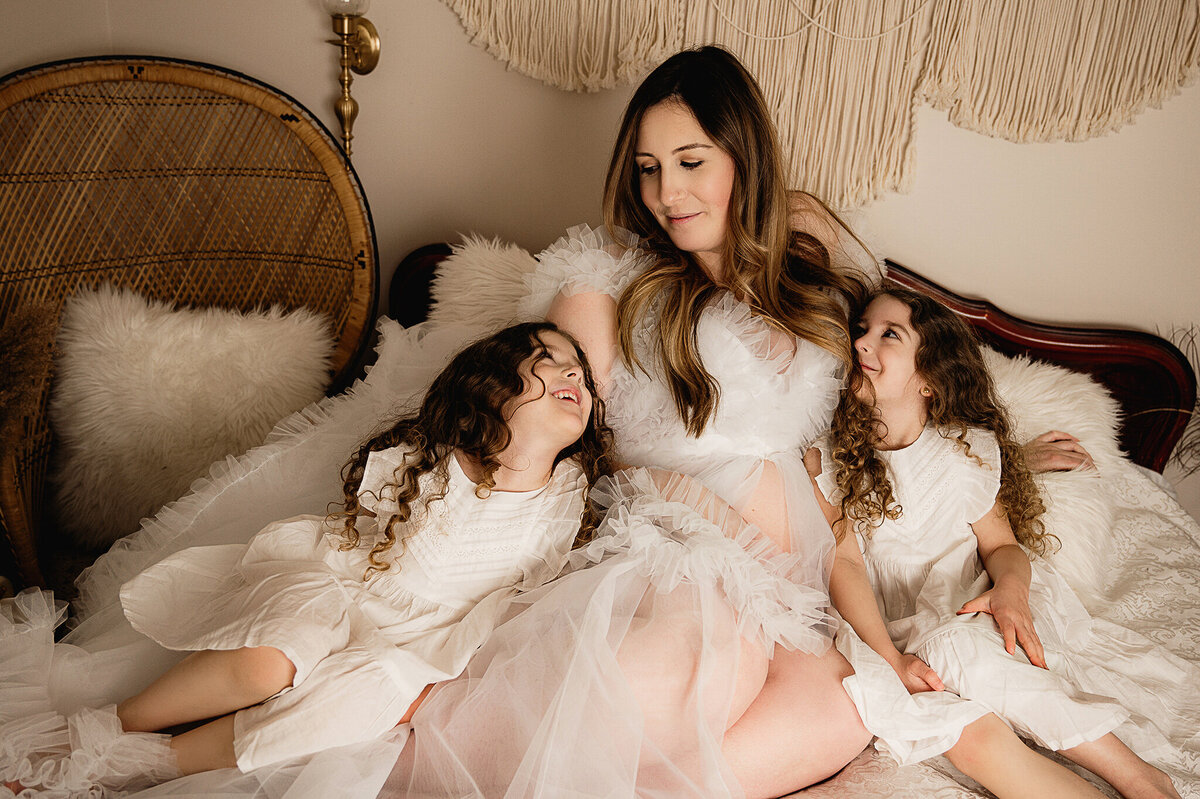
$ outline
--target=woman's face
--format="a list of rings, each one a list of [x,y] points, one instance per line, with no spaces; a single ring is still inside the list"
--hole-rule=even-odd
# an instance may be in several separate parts
[[[735,172],[735,161],[707,136],[690,110],[681,102],[668,100],[651,107],[643,114],[635,147],[635,162],[640,184],[641,199],[676,246],[685,251],[694,253],[714,281],[721,283],[721,256],[728,229],[728,212]]]

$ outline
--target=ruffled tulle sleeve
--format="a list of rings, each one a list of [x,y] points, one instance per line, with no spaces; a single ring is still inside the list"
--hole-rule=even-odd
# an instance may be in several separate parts
[[[569,229],[566,234],[537,256],[539,265],[526,278],[526,295],[519,305],[519,317],[524,318],[544,318],[554,299],[560,293],[569,295],[601,291],[616,299],[634,277],[646,268],[646,258],[633,234],[618,230],[616,240],[604,229],[594,229],[582,224]]]
[[[398,511],[396,476],[397,471],[405,467],[407,458],[411,453],[411,447],[399,446],[373,452],[368,455],[358,493],[358,497],[361,507],[374,513],[380,521],[388,519]]]
[[[977,521],[987,514],[994,504],[1000,487],[1001,471],[1001,459],[999,446],[995,435],[990,431],[979,429],[970,429],[966,437],[970,445],[970,454],[960,451],[963,461],[961,470],[964,476],[961,482],[963,506],[966,512],[966,519],[971,522]]]
[[[670,591],[684,581],[718,586],[736,612],[740,634],[768,644],[779,643],[789,649],[818,653],[827,650],[836,626],[828,611],[828,595],[802,580],[802,557],[784,551],[706,487],[687,475],[656,470],[630,469],[599,481],[592,494],[607,511],[597,539],[571,553],[569,564],[572,570],[600,562],[612,553],[623,552],[638,561],[660,592]]]
[[[817,487],[828,502],[835,507],[839,504],[842,498],[842,492],[839,488],[836,479],[836,466],[832,457],[832,446],[828,435],[823,435],[812,445],[820,451],[821,461],[821,469],[815,480]]]

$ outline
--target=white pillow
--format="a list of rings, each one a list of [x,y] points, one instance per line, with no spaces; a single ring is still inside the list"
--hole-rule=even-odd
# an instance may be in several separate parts
[[[1047,558],[1086,602],[1103,586],[1114,512],[1114,507],[1103,476],[1113,471],[1123,458],[1118,442],[1119,405],[1101,385],[1085,374],[1023,357],[1007,357],[984,347],[984,359],[995,380],[999,397],[1008,410],[1014,426],[1014,438],[1022,444],[1051,429],[1074,434],[1095,460],[1096,469],[1035,474],[1047,510],[1042,520],[1047,530],[1059,538],[1062,548]]]
[[[51,482],[56,489],[55,514],[60,528],[86,546],[104,546],[138,528],[140,520],[181,495],[214,461],[260,444],[276,421],[324,396],[333,344],[326,318],[305,309],[287,313],[274,309],[243,314],[219,309],[180,310],[107,285],[80,293],[66,302],[57,341],[59,352],[49,411],[57,442]]]
[[[432,306],[428,319],[437,323],[467,326],[481,334],[500,329],[517,321],[517,304],[526,292],[525,277],[535,269],[538,261],[529,252],[514,244],[501,242],[498,237],[491,240],[472,234],[464,237],[463,242],[453,248],[453,253],[438,265],[431,288]]]

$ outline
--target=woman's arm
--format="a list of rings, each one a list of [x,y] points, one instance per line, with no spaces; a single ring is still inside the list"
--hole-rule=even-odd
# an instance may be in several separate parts
[[[1079,468],[1087,469],[1095,467],[1093,459],[1076,437],[1064,432],[1051,430],[1025,444],[1022,448],[1026,464],[1031,471],[1036,473],[1052,471],[1067,471]]]
[[[616,320],[616,301],[610,296],[600,292],[587,292],[573,295],[559,294],[552,303],[547,315],[547,319],[577,340],[587,356],[601,398],[607,397],[609,380],[612,366],[619,354]]]
[[[993,587],[976,598],[966,602],[957,614],[981,612],[990,614],[1003,635],[1005,650],[1014,655],[1016,645],[1020,644],[1032,664],[1045,668],[1044,650],[1035,629],[1028,600],[1031,575],[1031,567],[1028,557],[1015,538],[1002,507],[997,502],[983,518],[971,525],[977,539],[981,560],[993,583]]]
[[[892,666],[910,693],[944,690],[944,685],[936,672],[916,656],[901,653],[891,640],[879,610],[856,537],[846,521],[826,499],[816,484],[816,475],[820,473],[820,452],[813,447],[805,455],[804,462],[810,476],[817,501],[835,533],[840,536],[830,577],[830,597],[834,606],[842,617],[866,644]]]

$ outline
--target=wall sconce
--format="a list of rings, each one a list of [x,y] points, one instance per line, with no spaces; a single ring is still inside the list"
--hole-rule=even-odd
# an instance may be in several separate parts
[[[351,154],[352,127],[358,112],[358,103],[350,94],[351,72],[363,75],[370,73],[378,63],[380,48],[380,40],[376,29],[372,23],[362,16],[368,9],[370,0],[322,0],[323,8],[332,16],[332,28],[339,38],[329,41],[340,48],[340,75],[341,95],[335,105],[336,114],[341,125],[344,149],[348,158]]]

